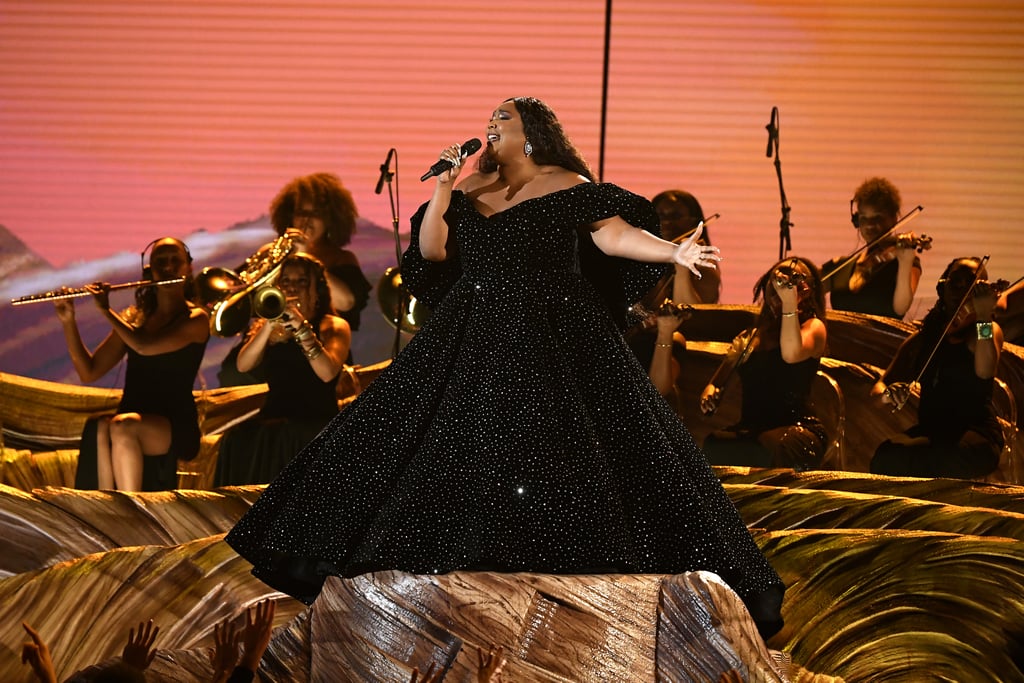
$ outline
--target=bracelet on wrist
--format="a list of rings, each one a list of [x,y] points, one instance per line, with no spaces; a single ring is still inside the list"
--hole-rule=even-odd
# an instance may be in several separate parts
[[[304,349],[304,352],[308,360],[312,361],[319,357],[323,354],[324,350],[322,345],[318,342],[308,349]]]
[[[781,315],[783,317],[790,317],[797,316],[798,312],[796,311],[792,311],[794,312],[782,312]]]
[[[656,342],[655,346],[661,348],[670,348],[674,345],[671,343],[666,343]]]
[[[978,340],[993,340],[993,330],[991,322],[979,322],[976,323],[976,335]]]

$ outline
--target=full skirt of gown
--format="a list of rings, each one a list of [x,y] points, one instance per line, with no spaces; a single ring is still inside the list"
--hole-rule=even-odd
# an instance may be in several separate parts
[[[436,264],[420,258],[416,240],[422,209],[413,219],[413,238],[402,264],[403,277],[417,298],[435,307],[432,316],[389,367],[292,460],[227,536],[227,542],[254,565],[254,574],[269,585],[311,604],[328,575],[351,576],[387,568],[427,574],[466,570],[553,573],[679,573],[696,569],[716,572],[744,598],[772,592],[781,600],[782,583],[760,551],[686,427],[652,385],[615,324],[613,307],[627,300],[636,301],[664,269],[595,253],[586,225],[614,215],[656,232],[658,219],[648,201],[610,184],[585,184],[533,199],[488,217],[479,213],[470,199],[456,190],[446,217],[452,231],[453,256]]]

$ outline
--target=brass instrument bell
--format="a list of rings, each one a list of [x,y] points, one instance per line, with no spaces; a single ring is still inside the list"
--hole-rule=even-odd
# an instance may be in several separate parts
[[[223,267],[206,267],[195,278],[201,304],[211,312],[211,333],[223,337],[234,336],[244,331],[253,315],[271,319],[279,317],[284,311],[286,299],[282,291],[271,284],[278,274],[285,259],[294,252],[293,239],[283,235],[269,245],[265,245],[247,259],[241,272],[237,273]]]
[[[416,334],[429,317],[432,312],[427,306],[413,297],[403,285],[399,268],[392,266],[385,271],[380,280],[377,289],[377,295],[378,303],[383,314],[390,324],[399,328],[404,332]]]

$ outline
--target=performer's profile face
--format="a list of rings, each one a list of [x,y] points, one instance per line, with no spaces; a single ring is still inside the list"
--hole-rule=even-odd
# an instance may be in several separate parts
[[[488,123],[487,132],[487,139],[488,149],[498,157],[516,154],[523,156],[526,139],[524,133],[522,120],[512,100],[501,103],[494,111]]]

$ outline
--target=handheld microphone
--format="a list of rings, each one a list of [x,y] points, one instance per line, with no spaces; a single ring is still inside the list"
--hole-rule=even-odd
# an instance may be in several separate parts
[[[777,122],[778,112],[778,108],[773,106],[771,113],[771,118],[769,123],[766,127],[768,134],[768,140],[767,144],[766,157],[771,158],[778,141],[778,135],[779,131]]]
[[[430,168],[419,180],[424,181],[430,178],[439,175],[452,168],[453,164],[446,160],[440,160],[434,164]],[[461,145],[461,157],[464,159],[478,151],[482,145],[481,141],[477,138],[473,138],[468,140]]]
[[[388,179],[391,162],[395,149],[391,148],[388,152],[385,161],[380,168],[381,173],[377,182],[374,192],[377,194],[381,194],[384,182]]]

